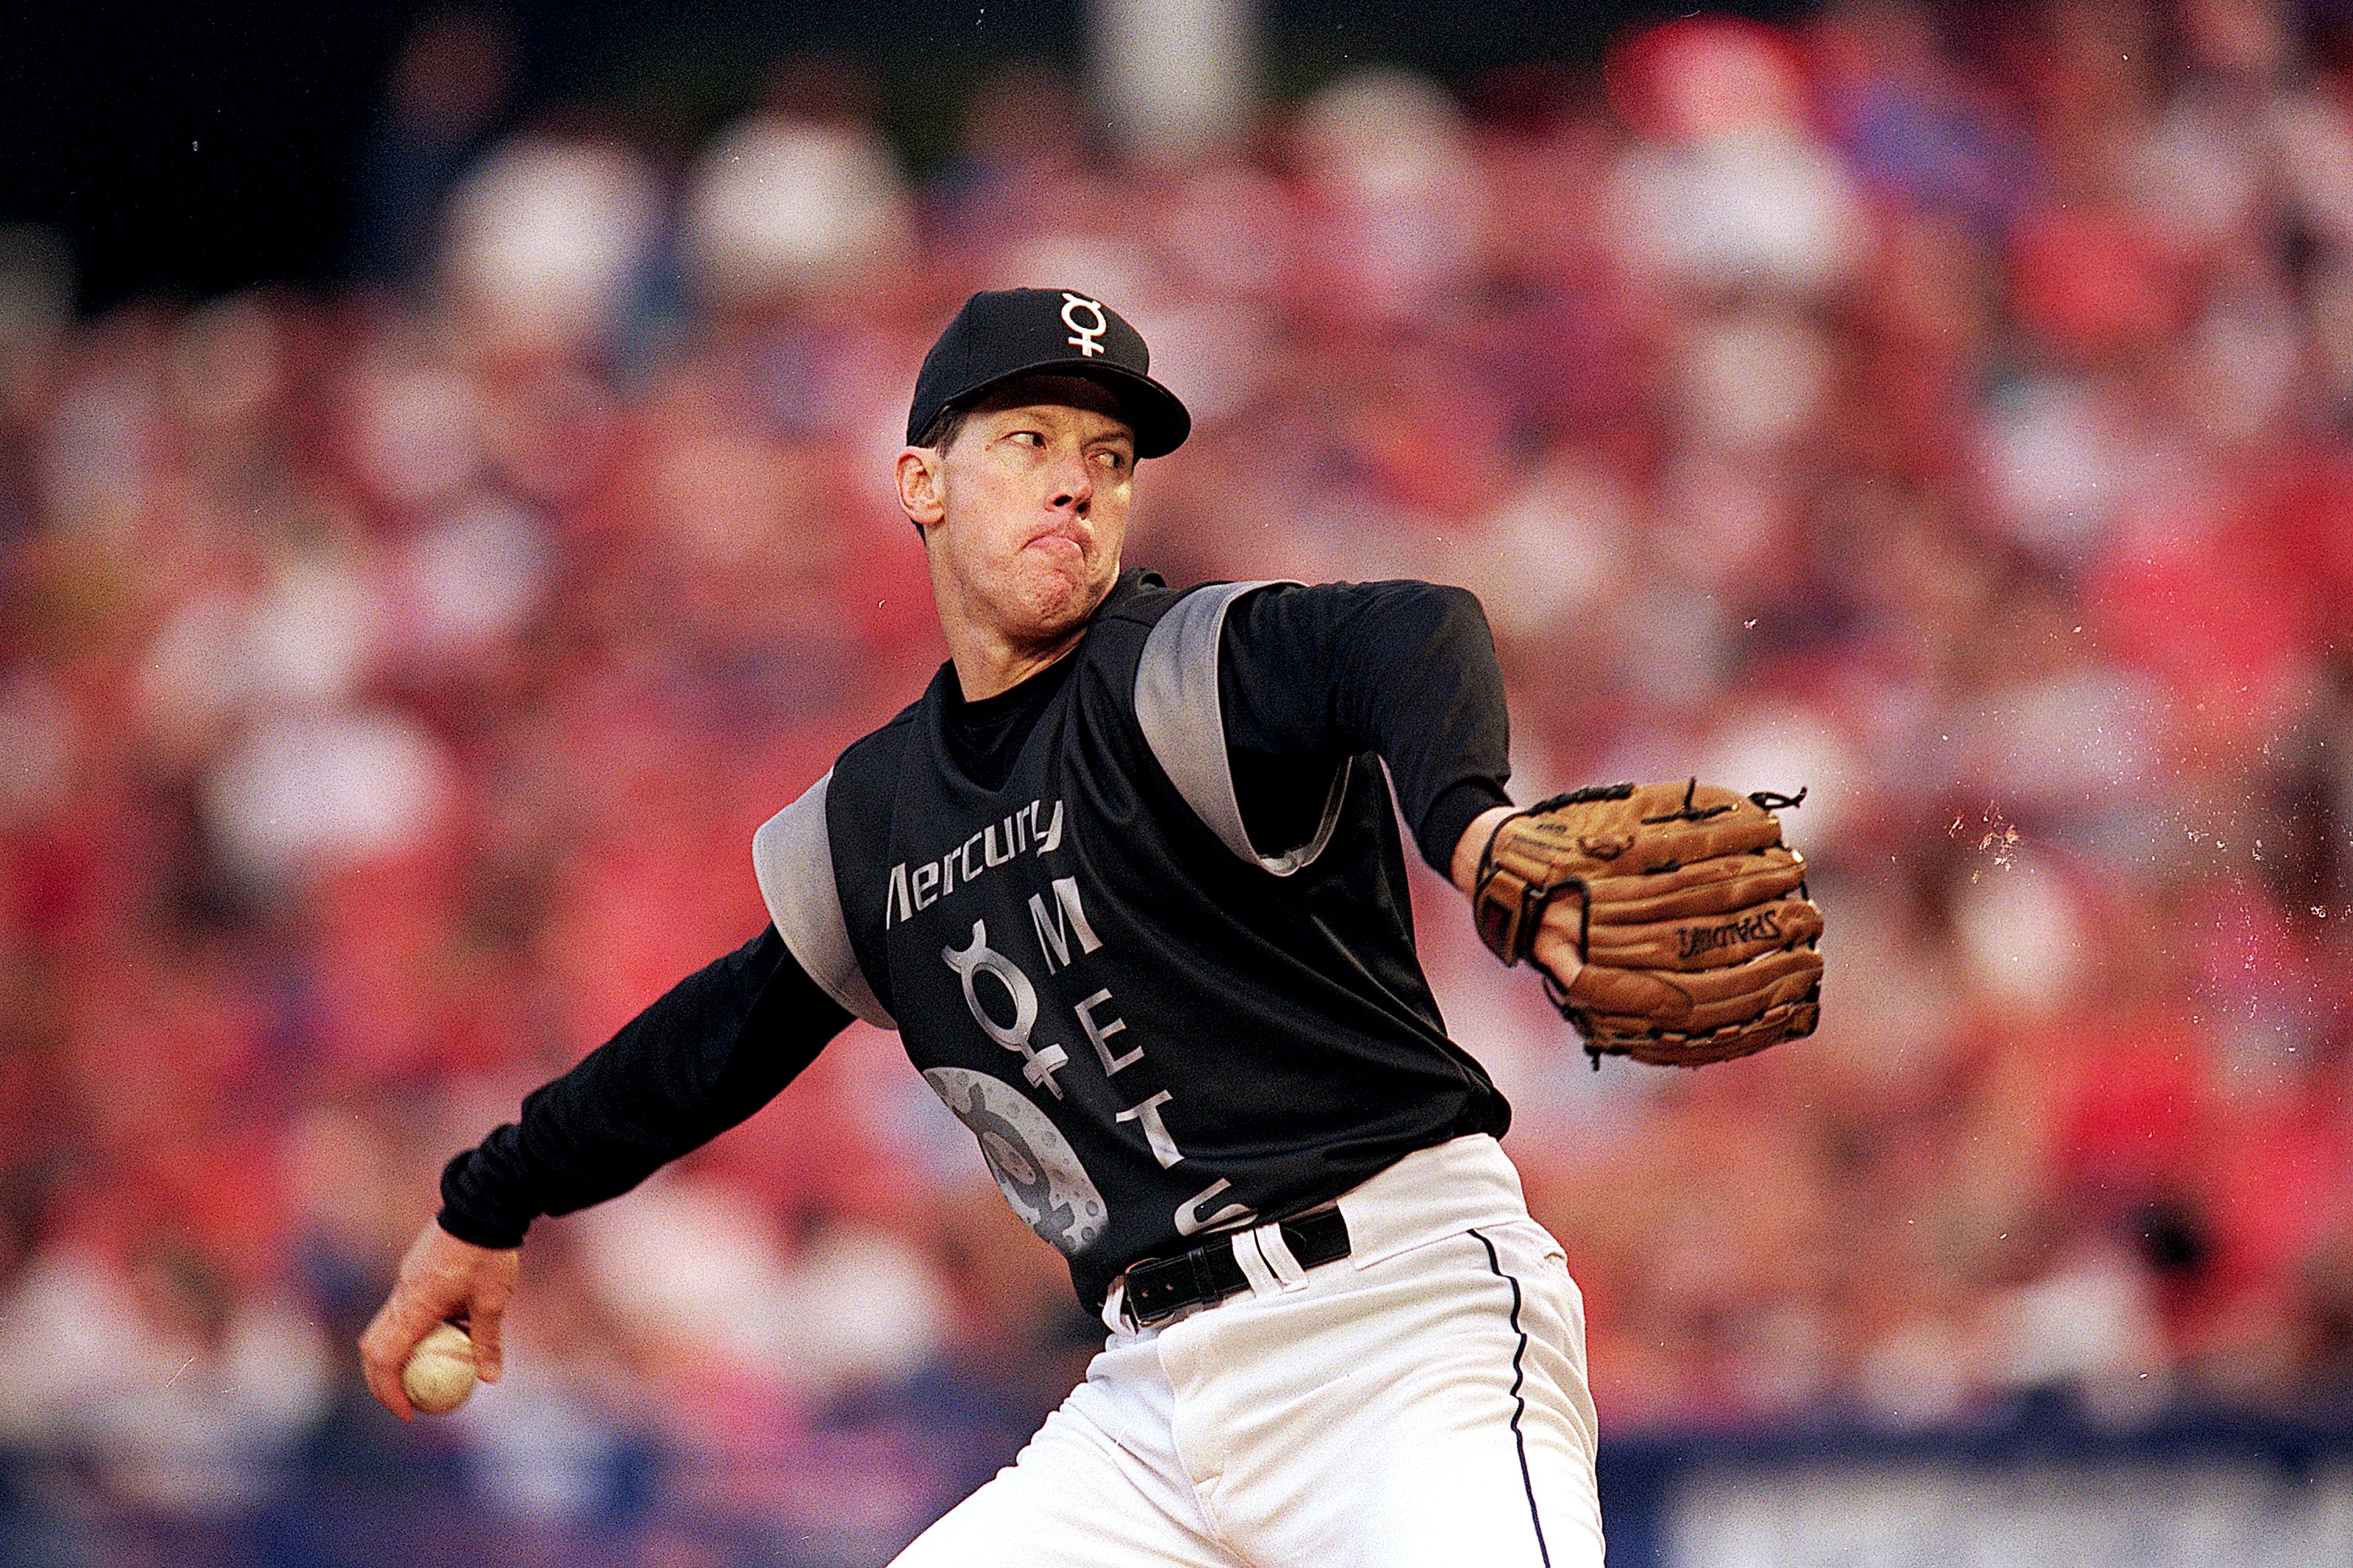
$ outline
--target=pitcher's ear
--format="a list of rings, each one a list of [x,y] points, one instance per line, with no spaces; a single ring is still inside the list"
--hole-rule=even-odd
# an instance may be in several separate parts
[[[895,477],[902,511],[921,529],[934,525],[944,518],[944,507],[940,471],[940,453],[933,449],[910,446],[903,448],[896,459]]]

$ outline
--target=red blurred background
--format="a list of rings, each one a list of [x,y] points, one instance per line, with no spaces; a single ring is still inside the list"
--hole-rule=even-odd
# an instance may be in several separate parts
[[[765,103],[691,148],[647,144],[583,103],[491,121],[502,45],[480,17],[427,23],[396,69],[367,155],[349,280],[76,313],[69,247],[42,228],[0,229],[0,1563],[475,1562],[874,1563],[1006,1458],[1078,1373],[1093,1331],[890,1037],[858,1026],[762,1116],[622,1201],[533,1232],[505,1384],[449,1421],[403,1430],[363,1399],[350,1343],[434,1197],[437,1167],[678,977],[757,931],[751,830],[918,689],[944,652],[888,470],[920,353],[970,289],[1021,282],[1090,289],[1134,319],[1198,418],[1191,444],[1143,470],[1130,558],[1169,577],[1435,578],[1482,595],[1512,681],[1516,793],[1680,773],[1810,794],[1791,822],[1832,925],[1820,1034],[1757,1059],[1692,1075],[1588,1064],[1535,988],[1494,967],[1435,878],[1423,884],[1422,949],[1451,1026],[1514,1100],[1511,1148],[1586,1292],[1604,1435],[1979,1432],[2042,1410],[2108,1433],[2202,1419],[2340,1422],[2353,1395],[2353,25],[2246,0],[1933,8],[1873,0],[1773,25],[1708,16],[1626,32],[1599,68],[1536,65],[1449,84],[1386,66],[1342,72],[1177,157],[1108,139],[1071,79],[1011,68],[973,92],[952,154],[913,174],[836,67],[780,71]]]

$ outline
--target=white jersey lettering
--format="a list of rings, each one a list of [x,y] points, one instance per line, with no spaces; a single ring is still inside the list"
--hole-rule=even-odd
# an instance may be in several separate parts
[[[1074,878],[1057,878],[1050,885],[1055,898],[1055,913],[1050,921],[1041,895],[1032,894],[1028,902],[1049,973],[1071,963],[1070,937],[1075,932],[1082,954],[1093,952],[1103,945],[1084,915],[1076,881]]]
[[[1097,1020],[1092,1010],[1110,1003],[1113,994],[1106,988],[1098,991],[1075,1005],[1074,1010],[1108,1077],[1142,1059],[1146,1052],[1141,1044],[1122,1054],[1114,1056],[1108,1043],[1110,1037],[1127,1029],[1124,1020],[1115,1016],[1106,1020]]]
[[[906,864],[902,862],[892,867],[886,895],[886,928],[895,921],[910,919],[913,911]]]
[[[1179,1236],[1192,1236],[1209,1226],[1235,1223],[1249,1223],[1258,1216],[1248,1205],[1238,1203],[1229,1204],[1213,1214],[1204,1216],[1199,1213],[1201,1206],[1230,1187],[1229,1180],[1220,1178],[1176,1207],[1172,1220]]]
[[[1170,1091],[1163,1090],[1154,1094],[1139,1104],[1114,1113],[1116,1122],[1140,1121],[1154,1156],[1163,1169],[1174,1168],[1184,1157],[1160,1114],[1159,1107],[1173,1099]]]
[[[1050,853],[1060,846],[1064,819],[1064,803],[1056,799],[1048,819],[1043,799],[1034,799],[999,822],[987,825],[935,859],[913,865],[902,860],[891,867],[885,887],[884,926],[886,930],[965,887],[990,869],[1008,864],[1021,855]]]

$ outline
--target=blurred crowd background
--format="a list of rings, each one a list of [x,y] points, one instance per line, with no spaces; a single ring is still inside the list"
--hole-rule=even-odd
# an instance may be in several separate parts
[[[1715,14],[1624,30],[1601,59],[1436,79],[1386,66],[1343,70],[1198,139],[1125,138],[1068,73],[1013,65],[978,82],[947,154],[914,166],[877,126],[878,84],[843,58],[779,60],[757,108],[691,142],[650,136],[592,101],[519,101],[509,31],[487,13],[427,17],[397,59],[361,157],[343,281],[78,310],[71,246],[35,226],[0,231],[0,1563],[874,1563],[1011,1455],[1100,1337],[890,1037],[858,1026],[757,1119],[616,1204],[533,1231],[502,1384],[448,1420],[404,1428],[364,1398],[351,1343],[435,1200],[437,1168],[670,984],[759,929],[751,831],[918,690],[944,652],[889,470],[921,352],[970,289],[1023,282],[1093,291],[1131,315],[1198,419],[1190,444],[1143,470],[1129,558],[1168,577],[1433,578],[1482,595],[1512,684],[1516,794],[1683,773],[1809,795],[1790,821],[1832,925],[1821,1031],[1808,1042],[1697,1075],[1588,1064],[1526,976],[1497,969],[1438,879],[1424,879],[1420,941],[1450,1024],[1515,1102],[1510,1146],[1586,1293],[1604,1436],[1694,1429],[1963,1429],[2052,1405],[2116,1428],[2203,1410],[2341,1420],[2353,1377],[2353,11],[2232,0],[1936,6],[1866,0],[1764,23]]]

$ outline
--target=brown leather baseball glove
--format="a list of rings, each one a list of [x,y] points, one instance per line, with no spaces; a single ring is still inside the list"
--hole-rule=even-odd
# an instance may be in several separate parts
[[[1531,956],[1547,908],[1573,905],[1577,969],[1566,987],[1547,970],[1546,991],[1594,1054],[1616,1053],[1657,1065],[1697,1066],[1743,1056],[1812,1032],[1819,1018],[1822,913],[1806,894],[1804,860],[1783,844],[1777,813],[1803,796],[1744,795],[1693,780],[1683,784],[1600,785],[1556,796],[1503,820],[1482,855],[1472,894],[1480,936],[1508,965]]]

